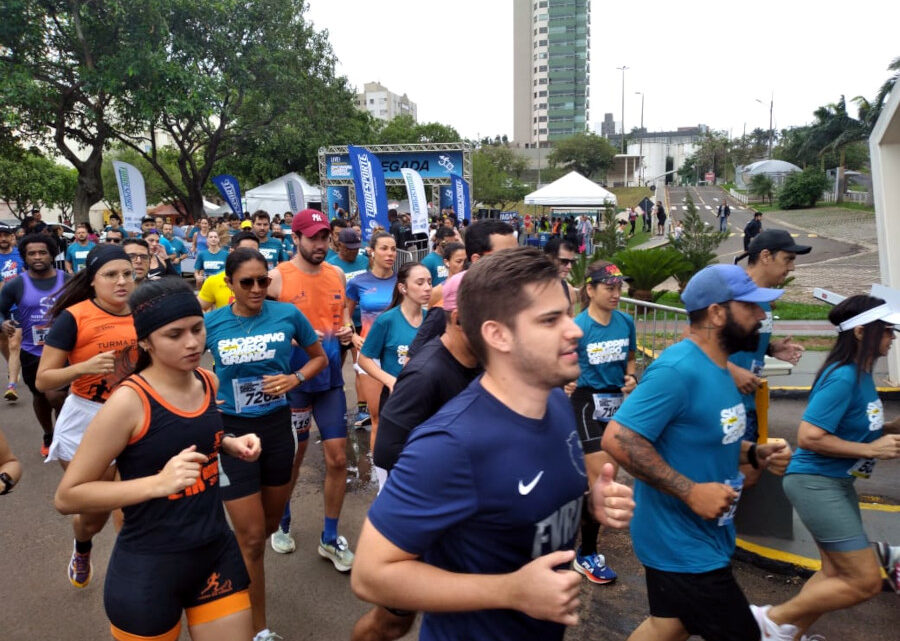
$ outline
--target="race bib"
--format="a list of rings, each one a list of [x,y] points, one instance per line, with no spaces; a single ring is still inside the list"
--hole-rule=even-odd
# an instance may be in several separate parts
[[[273,396],[262,392],[263,382],[261,377],[249,377],[247,378],[238,378],[232,382],[235,404],[235,412],[241,413],[248,409],[259,410],[265,410],[286,404],[286,400],[283,395]]]
[[[869,479],[874,470],[876,460],[872,458],[863,458],[856,461],[854,465],[847,471],[849,475],[859,478]]]
[[[291,408],[291,423],[292,427],[298,435],[299,435],[309,432],[311,421],[311,407],[297,409]]]
[[[33,345],[38,346],[43,345],[45,341],[46,336],[49,331],[49,327],[32,326],[32,341]]]
[[[743,473],[739,472],[735,478],[725,480],[724,482],[733,488],[737,493],[737,495],[728,511],[718,518],[718,525],[721,526],[726,525],[733,521],[742,493],[743,483],[745,478]]]
[[[622,403],[624,398],[624,394],[606,393],[593,393],[594,409],[592,417],[595,421],[608,422],[613,416]]]
[[[763,371],[765,366],[765,361],[761,360],[753,359],[749,368],[753,375],[760,377],[763,375]]]

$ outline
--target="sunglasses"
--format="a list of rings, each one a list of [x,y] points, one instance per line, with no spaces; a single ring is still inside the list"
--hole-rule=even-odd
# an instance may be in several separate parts
[[[570,265],[574,264],[575,260],[576,259],[570,258],[558,258],[558,260],[561,264],[566,265]]]
[[[122,239],[118,238],[107,238],[106,241],[107,243],[118,244],[122,242]]]
[[[254,283],[263,290],[271,284],[271,278],[267,276],[261,276],[255,278],[251,277],[243,278],[237,281],[241,288],[248,291],[253,288]]]
[[[129,258],[132,262],[141,262],[150,260],[150,254],[128,253],[127,254]]]

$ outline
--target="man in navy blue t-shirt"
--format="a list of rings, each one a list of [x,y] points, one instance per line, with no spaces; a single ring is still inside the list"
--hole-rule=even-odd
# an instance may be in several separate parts
[[[392,608],[425,611],[420,639],[562,639],[566,625],[576,625],[580,576],[573,571],[555,569],[571,563],[587,479],[573,412],[561,386],[578,375],[577,342],[582,332],[567,313],[568,304],[553,263],[535,248],[519,248],[499,252],[474,264],[462,282],[458,297],[458,314],[472,351],[485,366],[485,372],[426,422],[415,429],[369,513],[358,544],[351,585],[359,598]],[[630,489],[613,481],[611,464],[593,488],[592,508],[606,525],[625,527],[633,507]]]

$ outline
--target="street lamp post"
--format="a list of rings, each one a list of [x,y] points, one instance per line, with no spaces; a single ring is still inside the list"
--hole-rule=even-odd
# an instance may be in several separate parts
[[[767,158],[771,160],[772,154],[773,140],[774,136],[773,125],[774,92],[772,92],[770,99],[769,127],[768,132]],[[763,101],[759,99],[754,99],[757,102],[764,105]]]
[[[641,109],[640,130],[639,149],[640,163],[639,186],[643,186],[644,161],[643,160],[642,146],[644,133],[643,127],[644,105],[644,92],[635,92],[635,94],[641,95]]]
[[[624,65],[615,69],[622,71],[622,119],[621,123],[622,129],[622,153],[626,154],[625,141],[624,107],[625,101],[624,97],[625,95],[625,71],[630,68]]]

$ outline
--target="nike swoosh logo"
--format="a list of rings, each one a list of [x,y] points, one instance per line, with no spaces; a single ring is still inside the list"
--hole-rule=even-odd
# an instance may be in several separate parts
[[[518,486],[518,490],[521,496],[525,496],[529,494],[539,482],[544,472],[542,469],[532,481],[525,485],[520,479]]]

